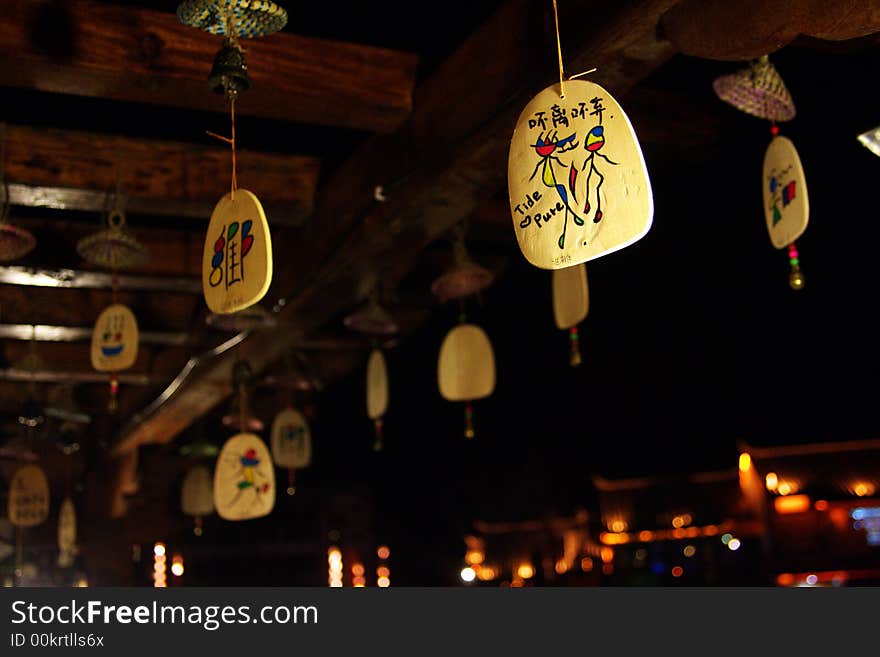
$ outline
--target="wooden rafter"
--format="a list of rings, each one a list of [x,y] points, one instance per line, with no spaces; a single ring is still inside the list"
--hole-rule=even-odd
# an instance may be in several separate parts
[[[215,203],[229,188],[231,160],[229,150],[213,146],[205,147],[186,143],[146,140],[62,130],[48,130],[9,125],[5,129],[5,174],[10,186],[11,202],[18,205],[58,207],[57,198],[44,190],[61,190],[60,208],[92,210],[106,207],[118,181],[129,212],[149,212],[162,215],[209,217]],[[239,180],[247,180],[249,188],[265,201],[269,221],[276,224],[296,225],[311,213],[320,164],[314,157],[245,151],[238,152],[237,167]]]
[[[0,84],[52,92],[155,104],[194,110],[225,111],[224,99],[210,91],[207,80],[221,38],[181,24],[173,13],[87,2],[51,3],[38,0],[11,0],[0,4]],[[339,126],[381,133],[395,130],[410,112],[417,59],[415,55],[376,47],[305,37],[283,32],[247,42],[247,56],[252,86],[236,105],[241,114],[312,124]],[[50,43],[39,36],[48,34],[60,37]]]

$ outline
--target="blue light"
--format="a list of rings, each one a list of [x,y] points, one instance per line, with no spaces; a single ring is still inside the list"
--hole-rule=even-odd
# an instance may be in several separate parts
[[[880,507],[861,507],[854,509],[851,513],[851,518],[855,520],[862,520],[868,518],[880,518]]]

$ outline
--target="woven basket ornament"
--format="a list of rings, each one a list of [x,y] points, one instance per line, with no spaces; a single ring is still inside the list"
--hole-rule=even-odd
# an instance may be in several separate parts
[[[108,228],[80,240],[77,244],[77,251],[87,262],[112,270],[129,268],[147,263],[149,256],[148,249],[124,229],[125,219],[123,212],[113,211],[108,218]]]
[[[714,91],[720,99],[746,113],[775,122],[789,121],[795,117],[796,112],[792,97],[774,65],[769,60],[768,56],[763,56],[750,64],[748,68],[717,78],[713,84]]]
[[[0,223],[0,262],[8,262],[16,260],[24,256],[34,249],[36,245],[36,240],[33,234],[23,228],[7,223]]]
[[[268,0],[187,0],[178,6],[177,15],[181,23],[218,35],[227,36],[227,24],[231,24],[233,36],[244,38],[253,38],[267,35],[283,29],[287,22],[287,13],[283,8]]]

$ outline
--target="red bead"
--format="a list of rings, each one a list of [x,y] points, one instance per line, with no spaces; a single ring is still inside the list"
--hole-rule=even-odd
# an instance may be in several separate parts
[[[771,128],[771,134],[775,136],[776,135],[778,135],[779,131],[779,127],[774,124]]]

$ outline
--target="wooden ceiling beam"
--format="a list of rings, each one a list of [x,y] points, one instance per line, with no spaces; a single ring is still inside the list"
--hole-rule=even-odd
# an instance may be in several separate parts
[[[544,30],[545,18],[528,0],[511,0],[480,28],[418,89],[412,117],[394,136],[373,138],[337,169],[319,193],[314,216],[291,241],[292,255],[279,263],[278,286],[291,285],[278,316],[288,322],[285,330],[261,331],[234,353],[228,352],[208,362],[161,402],[135,418],[119,434],[113,452],[120,455],[147,443],[166,443],[229,395],[232,365],[238,353],[244,353],[257,373],[291,349],[294,343],[358,301],[363,279],[402,258],[415,257],[419,250],[470,214],[485,199],[501,189],[505,181],[507,150],[516,118],[531,95],[553,81],[554,60],[553,42]],[[588,40],[569,44],[575,68],[587,61],[605,74],[594,77],[620,97],[671,56],[674,48],[656,37],[657,22],[675,0],[636,0],[595,20]],[[571,15],[572,26],[599,3],[580,3],[580,16]],[[383,186],[383,194],[376,195],[376,186]],[[475,62],[493,65],[490,71]]]
[[[51,207],[92,211],[105,209],[117,183],[126,199],[126,211],[131,213],[140,211],[173,216],[194,216],[205,221],[218,200],[229,190],[231,164],[229,149],[184,143],[138,139],[73,131],[5,125],[0,132],[5,135],[5,175],[10,184],[10,200],[15,205]],[[269,223],[281,225],[298,225],[312,212],[320,161],[312,157],[240,150],[237,155],[238,176],[249,180],[249,188],[265,201]]]
[[[773,53],[792,42],[801,34],[829,41],[844,41],[880,32],[880,0],[840,0],[830,3],[825,0],[736,0],[684,0],[664,15],[661,24],[665,36],[684,54],[715,60],[744,61]]]
[[[61,3],[38,0],[10,0],[0,4],[0,84],[51,92],[177,107],[182,109],[225,112],[225,99],[209,90],[207,79],[222,38],[182,24],[174,13],[80,1]],[[244,115],[386,133],[395,130],[410,112],[417,62],[416,55],[382,48],[295,35],[283,32],[256,39],[244,39],[252,87],[237,101],[236,110]]]

